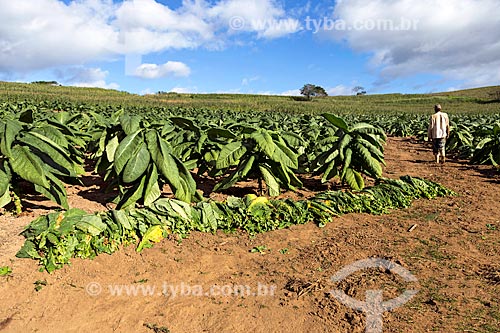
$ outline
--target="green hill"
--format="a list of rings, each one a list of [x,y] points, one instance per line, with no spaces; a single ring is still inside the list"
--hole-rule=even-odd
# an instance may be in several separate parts
[[[119,91],[96,88],[85,88],[58,86],[47,84],[33,84],[5,82],[0,81],[0,102],[10,101],[12,102],[25,100],[38,101],[54,101],[91,104],[99,104],[120,105],[124,107],[140,106],[147,107],[176,107],[242,111],[254,110],[259,111],[281,111],[307,113],[318,113],[327,112],[340,114],[345,113],[375,113],[379,114],[394,113],[431,113],[433,105],[438,103],[442,104],[444,110],[450,113],[500,113],[500,86],[488,87],[449,92],[426,94],[390,94],[355,96],[338,96],[315,99],[311,101],[300,101],[296,97],[284,96],[251,95],[235,94],[188,94],[166,93],[142,96]]]

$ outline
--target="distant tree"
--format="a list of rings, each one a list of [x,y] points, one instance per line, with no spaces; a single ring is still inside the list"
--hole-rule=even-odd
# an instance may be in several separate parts
[[[320,86],[315,86],[315,93],[314,97],[327,97],[328,95],[328,94],[324,88]]]
[[[60,84],[56,81],[34,81],[30,83],[33,83],[31,84],[47,85],[59,86]]]
[[[329,96],[323,87],[311,84],[306,84],[301,88],[300,93],[306,97],[307,99],[311,99],[311,97],[324,97]]]
[[[306,84],[301,88],[300,93],[303,95],[308,99],[310,99],[313,93],[314,89],[315,86],[311,84]]]
[[[368,92],[365,91],[365,88],[361,86],[357,86],[352,89],[353,93],[355,93],[357,96],[364,95]]]

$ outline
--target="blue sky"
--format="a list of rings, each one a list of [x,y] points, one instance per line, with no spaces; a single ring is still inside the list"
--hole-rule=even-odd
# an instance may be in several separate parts
[[[0,80],[28,82],[39,80],[55,80],[64,85],[91,86],[123,90],[139,94],[169,91],[196,93],[212,93],[216,92],[296,95],[300,87],[307,83],[321,85],[332,95],[352,95],[354,86],[362,86],[370,93],[425,93],[500,84],[500,41],[492,31],[500,31],[500,2],[496,0],[350,0],[336,1],[220,0],[216,1],[198,0],[131,0],[123,1],[101,0],[26,0],[20,1],[0,0]]]

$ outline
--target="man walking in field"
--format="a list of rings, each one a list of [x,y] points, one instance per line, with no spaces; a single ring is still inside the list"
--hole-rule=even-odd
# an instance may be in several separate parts
[[[430,123],[428,129],[428,136],[429,140],[432,140],[433,146],[433,152],[437,163],[442,162],[440,163],[445,163],[445,146],[447,137],[449,137],[450,126],[449,125],[449,118],[447,114],[441,111],[441,105],[438,104],[434,106],[435,114],[431,115]]]

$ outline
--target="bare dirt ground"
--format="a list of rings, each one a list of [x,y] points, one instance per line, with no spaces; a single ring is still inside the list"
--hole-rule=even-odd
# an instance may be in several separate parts
[[[351,309],[335,299],[329,290],[341,290],[350,296],[364,302],[366,290],[383,290],[383,300],[393,299],[409,289],[420,290],[409,303],[383,315],[383,332],[500,332],[500,179],[487,167],[473,167],[453,159],[443,166],[432,163],[432,155],[428,146],[406,139],[389,139],[386,155],[386,176],[395,177],[408,174],[437,181],[456,191],[460,196],[416,201],[412,207],[382,216],[354,214],[335,219],[323,229],[312,223],[252,237],[242,233],[213,235],[194,233],[184,241],[166,240],[138,254],[132,246],[110,256],[102,255],[91,261],[74,259],[73,264],[51,274],[39,272],[37,262],[13,257],[24,241],[18,234],[34,217],[47,211],[35,206],[22,217],[0,216],[0,266],[11,266],[13,273],[0,279],[0,331],[5,332],[261,332],[351,332],[360,333],[365,331],[365,314]],[[397,275],[375,269],[356,272],[340,282],[333,283],[330,278],[344,267],[362,259],[383,258],[405,267],[417,278],[419,282],[406,282]],[[104,205],[89,200],[100,191],[94,187],[83,192],[78,188],[70,188],[70,205],[92,211],[105,209]],[[250,251],[256,246],[266,246],[264,253]],[[249,293],[242,294],[241,285],[249,286]]]

